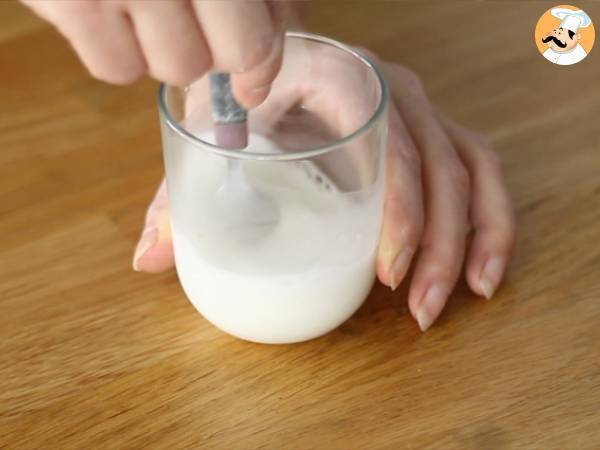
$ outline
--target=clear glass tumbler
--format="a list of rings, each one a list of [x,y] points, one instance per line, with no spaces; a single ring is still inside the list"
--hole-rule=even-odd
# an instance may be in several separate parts
[[[290,32],[285,36],[282,68],[266,101],[248,114],[249,146],[242,151],[228,150],[215,145],[212,131],[211,105],[207,76],[185,88],[162,85],[158,95],[176,267],[183,288],[192,303],[203,316],[219,328],[242,339],[265,343],[289,343],[315,338],[337,327],[352,315],[368,296],[375,277],[375,261],[382,219],[386,152],[388,91],[382,75],[374,64],[353,48],[327,38],[306,33]]]

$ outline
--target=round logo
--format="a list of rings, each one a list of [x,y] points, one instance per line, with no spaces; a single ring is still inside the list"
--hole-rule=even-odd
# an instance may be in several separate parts
[[[585,59],[592,49],[595,38],[595,30],[591,18],[582,10],[577,7],[569,5],[559,5],[546,11],[537,22],[535,33],[535,42],[539,51],[546,60],[558,65],[570,65],[575,64]]]

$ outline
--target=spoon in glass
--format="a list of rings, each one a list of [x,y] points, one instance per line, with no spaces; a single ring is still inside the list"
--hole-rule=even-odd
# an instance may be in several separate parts
[[[261,239],[271,232],[279,220],[280,212],[275,202],[259,191],[249,183],[244,172],[243,159],[227,157],[228,167],[223,183],[216,193],[216,209],[217,219],[243,242],[250,242]],[[237,102],[232,94],[229,73],[214,72],[209,75],[215,142],[220,147],[231,150],[243,150],[248,146],[247,112]]]

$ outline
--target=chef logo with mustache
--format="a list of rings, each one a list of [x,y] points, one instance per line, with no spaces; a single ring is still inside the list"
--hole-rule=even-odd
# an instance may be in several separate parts
[[[555,64],[562,65],[571,65],[579,62],[586,58],[592,48],[595,36],[594,28],[590,17],[581,9],[567,5],[561,5],[547,11],[539,20],[536,28],[535,37],[537,46],[544,58]]]

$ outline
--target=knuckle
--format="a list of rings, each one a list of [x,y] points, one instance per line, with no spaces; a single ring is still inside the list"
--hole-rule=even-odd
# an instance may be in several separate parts
[[[464,246],[460,247],[457,242],[453,243],[448,241],[442,243],[440,239],[435,240],[425,239],[421,247],[423,254],[427,254],[427,270],[440,279],[449,280],[454,280],[459,270],[464,253]]]
[[[460,196],[464,197],[468,197],[470,192],[470,177],[467,170],[462,163],[457,160],[447,163],[446,169],[450,183]]]
[[[496,152],[490,139],[484,134],[477,131],[469,130],[465,129],[467,136],[484,162],[486,162],[497,168],[502,169],[502,160],[498,152]]]
[[[429,255],[428,260],[427,271],[434,275],[437,278],[444,280],[452,280],[455,276],[458,257],[455,252],[453,252],[439,248],[434,248],[433,246],[428,249]]]
[[[401,163],[415,173],[421,173],[421,168],[422,162],[418,152],[412,143],[403,140],[399,142],[396,150],[397,154],[400,159]]]
[[[488,136],[478,131],[467,129],[465,127],[464,131],[468,139],[483,152],[487,154],[495,154],[494,146]]]

